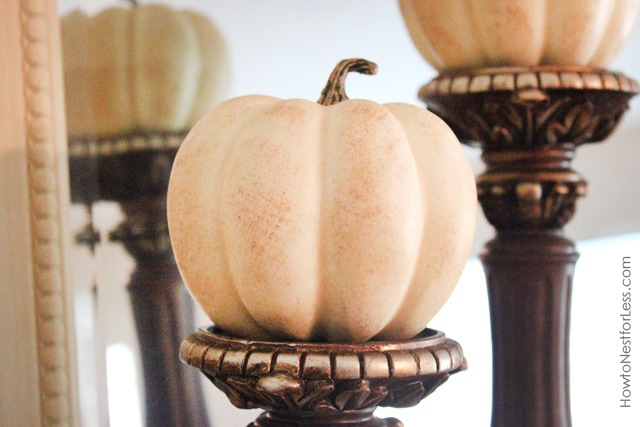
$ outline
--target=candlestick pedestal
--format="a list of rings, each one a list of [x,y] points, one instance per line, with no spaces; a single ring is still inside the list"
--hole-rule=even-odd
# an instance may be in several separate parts
[[[467,368],[460,345],[440,332],[428,328],[412,340],[397,342],[369,342],[353,344],[297,342],[262,342],[232,338],[213,327],[189,336],[181,346],[181,360],[201,370],[238,408],[261,408],[267,411],[248,427],[340,426],[349,427],[401,427],[402,423],[394,418],[380,419],[373,416],[374,409],[378,406],[407,407],[415,405],[441,385],[452,374]]]
[[[574,266],[578,256],[573,244],[562,236],[562,228],[573,216],[577,199],[586,194],[587,183],[569,167],[576,147],[583,143],[602,141],[613,131],[628,106],[628,100],[640,90],[636,82],[618,73],[583,67],[493,68],[441,75],[422,88],[419,95],[429,109],[444,119],[464,143],[481,146],[487,170],[477,178],[478,197],[487,218],[497,231],[497,237],[487,244],[481,257],[487,277],[493,347],[493,427],[570,427],[568,343],[570,298]]]

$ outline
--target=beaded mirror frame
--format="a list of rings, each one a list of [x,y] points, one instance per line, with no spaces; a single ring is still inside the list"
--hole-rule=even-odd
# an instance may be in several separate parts
[[[0,288],[0,316],[4,317],[0,330],[3,342],[0,363],[11,368],[0,371],[0,382],[4,397],[0,401],[0,417],[9,425],[80,425],[79,416],[72,296],[69,287],[69,233],[67,220],[69,200],[66,138],[57,4],[46,0],[3,1],[0,14],[3,42],[0,59],[0,193],[5,201],[0,208],[0,266],[3,284]]]

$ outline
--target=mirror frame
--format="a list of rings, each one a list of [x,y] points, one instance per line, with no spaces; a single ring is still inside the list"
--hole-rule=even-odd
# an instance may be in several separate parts
[[[0,54],[0,195],[3,200],[0,207],[0,307],[2,346],[0,353],[0,418],[9,425],[80,425],[77,366],[69,261],[70,237],[68,222],[69,202],[67,149],[57,1],[43,0],[9,0],[0,5],[0,32],[2,43]]]

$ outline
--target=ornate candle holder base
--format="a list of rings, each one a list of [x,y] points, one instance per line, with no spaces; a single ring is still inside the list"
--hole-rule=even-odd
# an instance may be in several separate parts
[[[407,407],[414,406],[448,379],[450,375],[466,368],[466,362],[459,344],[438,331],[426,329],[412,340],[393,342],[371,342],[351,344],[336,343],[280,342],[263,342],[232,338],[213,327],[190,336],[182,343],[180,357],[183,362],[199,369],[220,389],[224,392],[235,406],[243,409],[260,408],[267,410],[250,427],[336,426],[351,427],[401,427],[402,423],[394,418],[380,419],[373,416],[376,406]]]

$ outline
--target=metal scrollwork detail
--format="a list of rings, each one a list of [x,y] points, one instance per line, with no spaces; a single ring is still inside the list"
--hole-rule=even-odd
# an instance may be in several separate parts
[[[496,151],[514,149],[526,149],[555,148],[568,145],[575,146],[585,143],[602,141],[613,132],[627,108],[629,99],[640,90],[638,83],[617,73],[589,68],[579,68],[563,71],[549,66],[529,69],[485,69],[465,74],[440,76],[422,88],[419,95],[431,110],[446,121],[464,143],[481,146],[486,151]]]
[[[478,182],[478,197],[488,221],[499,230],[518,229],[558,229],[565,225],[574,215],[576,208],[576,201],[587,193],[587,183],[582,180],[575,182],[538,181],[523,181],[516,180],[499,183]]]
[[[525,230],[544,229],[549,230],[560,229],[573,217],[578,199],[587,194],[587,182],[577,173],[570,168],[570,163],[573,157],[573,151],[569,149],[547,150],[486,153],[482,156],[487,165],[487,170],[477,178],[478,199],[489,222],[498,230],[520,229]]]

